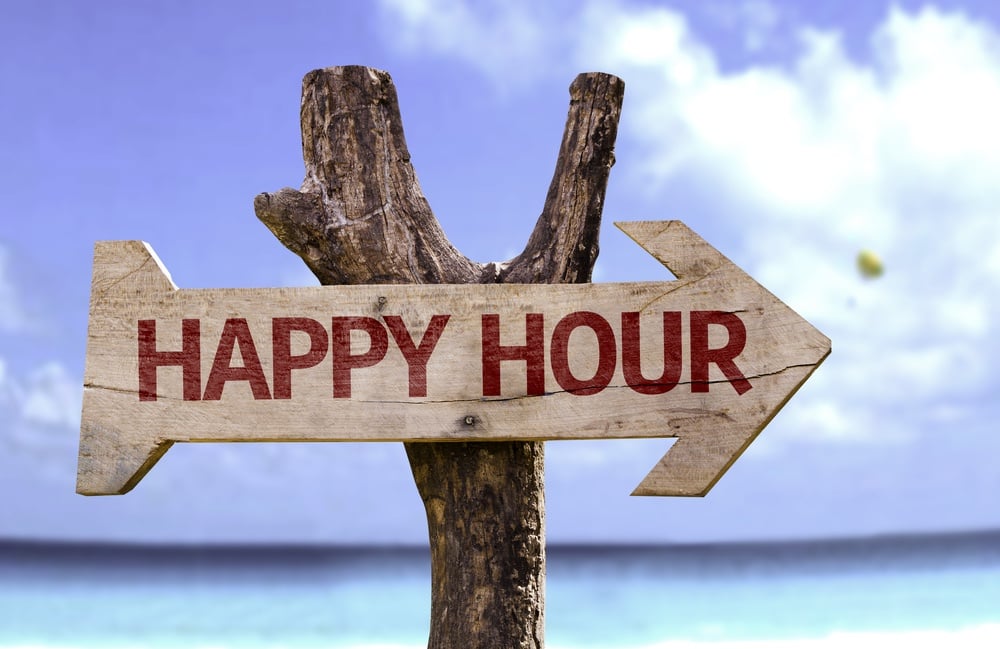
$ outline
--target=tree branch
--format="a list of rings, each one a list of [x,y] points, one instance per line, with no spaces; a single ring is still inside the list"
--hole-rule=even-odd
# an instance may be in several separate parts
[[[598,238],[608,177],[614,162],[614,150],[625,84],[619,77],[601,73],[579,74],[570,87],[571,101],[557,163],[543,209],[524,251],[507,265],[499,280],[504,283],[588,283],[598,254]]]
[[[257,215],[284,245],[301,257],[323,284],[526,282],[530,283],[588,282],[597,253],[599,226],[623,94],[623,81],[607,74],[580,74],[570,87],[571,103],[554,176],[541,214],[524,251],[506,265],[478,264],[464,257],[447,240],[422,193],[405,142],[396,94],[388,73],[354,66],[311,71],[303,80],[301,119],[306,175],[300,190],[286,189],[256,197],[254,205]],[[538,649],[544,645],[544,445],[540,442],[408,443],[406,447],[413,474],[427,513],[432,559],[432,610],[431,649],[512,647]]]
[[[436,283],[477,283],[485,267],[462,256],[447,240],[421,191],[404,137],[397,96],[390,76],[384,72],[356,65],[314,70],[304,77],[300,115],[306,175],[300,190],[283,189],[275,194],[259,194],[253,203],[258,217],[286,247],[301,257],[323,284]]]

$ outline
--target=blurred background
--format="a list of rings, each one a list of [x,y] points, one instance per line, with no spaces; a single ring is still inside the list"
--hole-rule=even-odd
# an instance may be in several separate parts
[[[626,93],[594,282],[667,279],[669,274],[610,224],[616,220],[681,219],[833,340],[833,354],[705,499],[628,498],[628,494],[667,448],[665,440],[548,443],[547,448],[547,532],[550,544],[752,548],[724,566],[759,566],[760,556],[811,556],[832,539],[937,535],[927,551],[836,545],[838,556],[923,556],[899,565],[933,567],[948,552],[983,589],[996,583],[998,508],[1000,305],[1000,4],[986,0],[836,2],[779,0],[487,2],[381,0],[377,2],[13,2],[0,4],[0,224],[0,537],[6,540],[0,587],[0,644],[56,642],[32,616],[50,608],[62,575],[30,568],[56,563],[36,542],[90,542],[70,574],[100,560],[103,544],[415,547],[412,563],[424,571],[425,518],[400,444],[176,445],[133,492],[123,497],[83,498],[74,489],[92,245],[98,239],[143,239],[153,246],[180,288],[315,285],[301,261],[283,248],[253,215],[253,196],[302,182],[298,112],[300,78],[312,68],[358,63],[387,70],[395,79],[409,148],[425,194],[451,240],[467,257],[502,261],[520,252],[542,207],[560,141],[570,82],[579,71],[601,70],[624,78]],[[987,611],[950,599],[969,615],[924,624],[948,632],[1000,623],[1000,596],[976,590]],[[720,623],[673,639],[738,640],[754,635]],[[917,586],[903,580],[895,592],[975,592],[966,581]],[[215,562],[195,553],[167,563],[183,573]],[[792,636],[821,636],[853,625],[806,625]],[[902,606],[915,626],[937,600]],[[651,581],[645,602],[660,602],[662,581]],[[137,566],[158,563],[138,550]],[[269,598],[264,587],[238,592]],[[144,602],[126,587],[123,601]],[[635,643],[665,639],[653,631]],[[552,573],[550,597],[562,587]]]

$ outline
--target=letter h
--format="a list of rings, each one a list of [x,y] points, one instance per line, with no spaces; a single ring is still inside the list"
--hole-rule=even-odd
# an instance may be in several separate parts
[[[139,401],[157,401],[157,368],[164,366],[182,366],[183,386],[183,400],[188,401],[200,400],[201,393],[200,323],[199,319],[182,319],[182,351],[157,351],[156,346],[156,320],[138,320],[138,357]]]
[[[501,378],[500,361],[524,360],[526,364],[526,384],[528,396],[539,396],[545,393],[544,325],[543,314],[529,312],[526,316],[526,344],[522,346],[505,346],[500,344],[500,331],[499,314],[482,314],[482,364],[483,396],[501,396]]]

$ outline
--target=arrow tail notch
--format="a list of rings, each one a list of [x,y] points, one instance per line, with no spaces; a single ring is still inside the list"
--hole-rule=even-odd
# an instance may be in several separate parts
[[[76,492],[83,495],[119,495],[129,492],[170,448],[173,442],[153,442],[129,439],[117,430],[113,430],[85,420],[81,427]]]
[[[87,349],[76,491],[84,495],[109,495],[126,493],[134,487],[171,446],[173,442],[148,439],[140,434],[127,433],[101,423],[106,420],[107,409],[115,406],[103,397],[110,393],[131,391],[129,371],[121,367],[120,342],[107,335],[107,328],[97,325],[127,312],[130,305],[134,306],[140,296],[171,293],[177,289],[167,271],[151,247],[143,241],[104,241],[95,243],[90,304]]]

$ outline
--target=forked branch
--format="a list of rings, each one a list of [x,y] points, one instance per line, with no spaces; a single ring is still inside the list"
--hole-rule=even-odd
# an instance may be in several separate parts
[[[419,185],[404,138],[396,92],[388,73],[360,66],[315,70],[304,77],[301,112],[302,138],[306,175],[300,190],[286,189],[256,197],[254,204],[257,215],[284,245],[301,257],[323,284],[435,283],[576,283],[589,281],[596,257],[601,216],[621,108],[623,81],[608,74],[580,74],[570,87],[571,103],[557,163],[543,210],[523,252],[507,264],[480,264],[467,259],[448,242]],[[540,442],[410,443],[406,446],[414,478],[426,509],[432,555],[432,619],[430,649],[511,647],[539,649],[544,645],[544,445]]]

